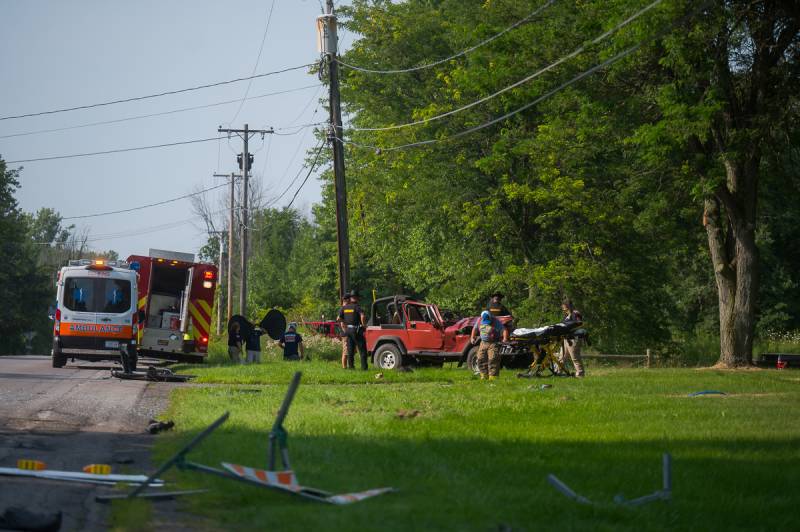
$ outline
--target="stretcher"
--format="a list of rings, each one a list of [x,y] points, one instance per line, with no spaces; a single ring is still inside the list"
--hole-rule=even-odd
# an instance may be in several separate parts
[[[588,331],[582,327],[582,321],[565,321],[535,328],[518,328],[513,331],[508,342],[502,343],[500,347],[500,355],[521,355],[530,354],[533,360],[528,370],[517,375],[522,378],[541,377],[543,371],[549,371],[551,376],[561,375],[568,376],[573,376],[556,354],[565,341],[570,344],[579,339],[588,339]]]

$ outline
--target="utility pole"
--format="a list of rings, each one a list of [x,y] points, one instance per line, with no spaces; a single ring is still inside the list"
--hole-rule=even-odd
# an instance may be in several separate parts
[[[242,219],[240,243],[241,251],[241,276],[239,300],[239,310],[240,314],[246,317],[247,313],[247,266],[248,242],[247,238],[249,218],[248,208],[249,170],[253,160],[253,156],[248,152],[248,145],[250,137],[256,134],[260,134],[263,140],[264,134],[274,133],[274,129],[264,130],[250,130],[248,124],[245,124],[243,129],[225,129],[220,126],[217,132],[226,133],[234,133],[242,138],[244,147],[243,152],[240,156],[240,168],[242,169],[243,179]]]
[[[226,299],[227,311],[226,315],[229,321],[233,314],[232,310],[233,304],[233,252],[234,232],[235,210],[235,179],[242,176],[231,172],[230,176],[226,174],[214,174],[214,177],[230,177],[229,222],[227,245],[227,294]]]
[[[326,14],[317,18],[318,38],[321,53],[325,55],[328,68],[329,80],[330,126],[328,140],[332,144],[336,208],[339,282],[340,299],[350,287],[349,239],[348,232],[347,197],[345,174],[342,119],[341,114],[341,103],[339,91],[339,78],[337,58],[338,48],[336,27],[337,23],[334,11],[333,0],[326,0]]]

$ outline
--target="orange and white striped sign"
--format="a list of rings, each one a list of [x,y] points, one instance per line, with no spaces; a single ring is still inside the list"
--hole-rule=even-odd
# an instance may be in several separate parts
[[[368,490],[361,492],[332,495],[321,497],[322,492],[314,488],[307,488],[300,485],[293,471],[269,471],[223,462],[222,466],[236,476],[268,487],[280,489],[306,496],[312,495],[313,499],[339,505],[345,505],[360,501],[386,493],[394,491],[394,488],[380,488]],[[305,489],[312,493],[304,493]]]

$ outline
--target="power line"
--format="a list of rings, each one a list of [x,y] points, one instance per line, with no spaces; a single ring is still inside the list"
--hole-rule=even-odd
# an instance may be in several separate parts
[[[55,160],[101,155],[135,151],[169,147],[199,143],[217,141],[218,137],[183,141],[154,145],[107,150],[103,151],[82,153],[63,155],[51,156],[20,160],[8,161],[5,164],[11,164]]]
[[[348,64],[337,58],[336,61],[344,67],[361,72],[376,74],[396,74],[413,72],[434,67],[465,55],[495,40],[510,31],[526,23],[555,2],[555,0],[550,0],[525,17],[498,33],[468,48],[448,57],[423,65],[402,69],[392,69],[384,70],[370,69]]]
[[[308,173],[303,181],[296,191],[288,205],[285,207],[286,209],[290,208],[300,192],[308,180],[317,165],[318,159],[316,157],[314,161],[309,169]]]
[[[228,187],[228,182],[223,184],[219,185],[171,199],[131,208],[113,211],[77,216],[63,217],[62,220],[69,220],[90,218],[116,214],[131,212],[144,209],[171,203],[206,193],[210,191],[218,189],[222,187]]]
[[[656,0],[635,13],[612,28],[598,36],[587,45],[580,46],[572,52],[562,57],[553,63],[489,95],[458,108],[430,117],[407,123],[381,127],[365,128],[352,127],[347,129],[354,131],[386,131],[424,124],[453,115],[486,102],[534,79],[582,53],[591,45],[595,45],[601,42],[617,31],[638,18],[662,2],[664,0]]]
[[[4,135],[0,135],[0,139],[26,136],[38,134],[56,132],[89,127],[111,124],[178,113],[195,110],[216,107],[236,103],[241,100],[237,98],[208,104],[181,108],[161,112],[125,117],[117,119],[87,123],[57,128],[45,129]],[[252,100],[314,88],[322,87],[320,83],[285,90],[266,93],[255,96],[244,98],[247,100]]]
[[[297,180],[306,166],[304,165],[283,192],[278,196],[268,203],[266,207],[270,207],[279,201],[291,188]],[[319,160],[319,156],[324,146],[324,141],[320,141],[317,147],[311,167],[313,169]]]
[[[633,46],[628,48],[588,70],[581,73],[541,96],[517,109],[491,120],[481,124],[445,137],[386,147],[362,144],[344,140],[343,142],[362,148],[372,149],[380,152],[385,151],[394,151],[407,148],[415,147],[443,142],[455,139],[469,134],[485,128],[507,119],[535,105],[557,93],[580,80],[609,65],[629,55],[641,47],[647,40],[640,42]]]
[[[265,42],[268,32],[275,4],[275,0],[273,0],[270,7],[268,14],[264,31],[256,60],[251,75],[254,75],[259,65]],[[248,95],[252,84],[252,77],[249,81],[245,92],[241,100],[234,116],[228,124],[232,124],[237,118]]]
[[[51,110],[17,115],[6,116],[0,117],[0,121],[52,114],[99,107],[142,100],[183,93],[230,84],[269,76],[310,67],[315,66],[313,63],[289,67],[279,70],[243,77],[185,88],[146,95],[97,103]]]

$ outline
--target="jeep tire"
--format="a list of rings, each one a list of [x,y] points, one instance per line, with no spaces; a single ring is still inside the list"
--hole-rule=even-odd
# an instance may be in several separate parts
[[[395,344],[389,343],[383,343],[375,350],[374,361],[375,365],[382,370],[394,370],[400,368],[402,365],[402,355],[400,349]]]

